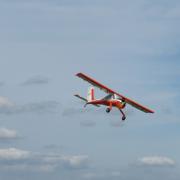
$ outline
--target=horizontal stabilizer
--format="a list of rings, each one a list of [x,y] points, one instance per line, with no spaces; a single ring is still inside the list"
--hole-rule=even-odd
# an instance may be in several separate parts
[[[88,102],[86,98],[79,96],[81,95],[75,94],[77,95],[73,95],[80,99],[86,102]]]
[[[75,95],[74,96],[86,102],[87,104],[88,102],[89,101],[85,98],[77,94]],[[97,107],[101,107],[99,106],[101,105],[91,104]]]

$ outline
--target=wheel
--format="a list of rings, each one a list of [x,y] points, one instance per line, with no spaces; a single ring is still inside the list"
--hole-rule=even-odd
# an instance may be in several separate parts
[[[122,118],[123,122],[126,118],[124,115]]]
[[[112,110],[109,108],[107,108],[106,111],[108,113]]]

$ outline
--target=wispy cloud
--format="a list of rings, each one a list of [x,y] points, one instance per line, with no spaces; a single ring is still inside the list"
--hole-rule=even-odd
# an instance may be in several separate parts
[[[49,83],[50,81],[50,79],[46,77],[41,76],[39,75],[40,76],[35,76],[28,79],[21,84],[21,85],[25,86],[36,85],[44,85]]]
[[[12,113],[55,113],[59,105],[60,104],[56,101],[45,101],[41,102],[29,103],[24,105],[18,106],[13,110],[12,109]]]
[[[17,105],[6,98],[2,97],[0,97],[0,114],[9,115],[14,114],[31,113],[36,113],[40,114],[45,113],[56,113],[59,105],[60,105],[60,103],[56,101],[47,101],[37,102],[29,103],[22,105]]]

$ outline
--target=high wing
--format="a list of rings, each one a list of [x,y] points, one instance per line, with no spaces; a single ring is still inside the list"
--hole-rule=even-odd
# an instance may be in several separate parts
[[[94,86],[100,89],[101,91],[102,89],[105,93],[112,94],[116,94],[118,96],[124,101],[134,107],[146,113],[154,113],[154,111],[149,109],[148,108],[143,106],[132,100],[116,92],[100,83],[93,79],[82,73],[79,73],[75,75],[82,79],[88,82]]]

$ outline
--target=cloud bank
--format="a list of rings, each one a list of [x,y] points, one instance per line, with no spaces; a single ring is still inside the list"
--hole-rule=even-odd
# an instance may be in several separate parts
[[[7,171],[15,171],[19,172],[23,171],[28,172],[53,172],[57,170],[58,169],[71,170],[75,170],[88,168],[89,164],[89,157],[85,155],[62,155],[58,153],[50,153],[46,154],[40,153],[35,153],[28,151],[15,148],[9,148],[5,149],[0,149],[0,171],[6,172]]]

